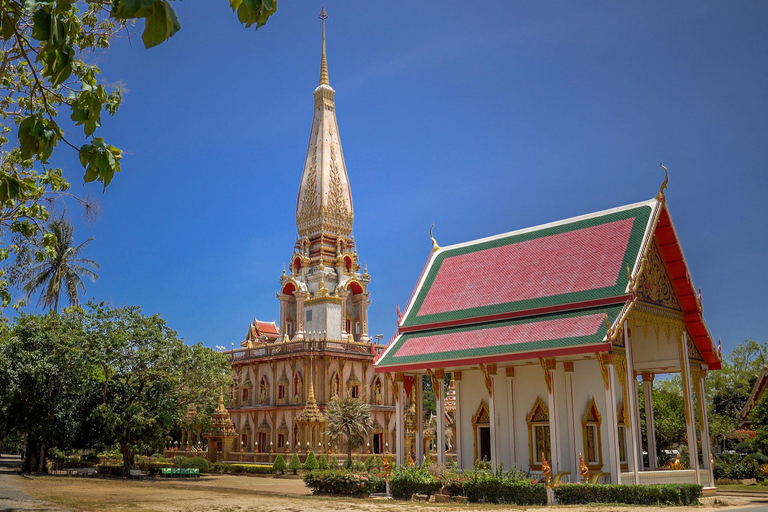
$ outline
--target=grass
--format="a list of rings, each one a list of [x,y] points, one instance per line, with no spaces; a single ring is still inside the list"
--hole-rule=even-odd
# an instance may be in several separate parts
[[[768,496],[768,485],[751,485],[736,484],[732,485],[717,485],[718,490],[723,491],[753,492],[756,493],[766,493]]]

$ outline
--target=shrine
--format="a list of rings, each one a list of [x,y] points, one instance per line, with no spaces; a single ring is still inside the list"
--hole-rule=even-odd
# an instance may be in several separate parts
[[[355,397],[371,405],[373,430],[362,451],[379,454],[394,451],[395,407],[392,391],[384,376],[375,374],[372,359],[384,349],[379,340],[369,335],[367,313],[371,298],[367,288],[371,278],[367,266],[361,267],[352,230],[354,214],[350,184],[342,151],[335,109],[335,91],[329,84],[325,42],[325,21],[327,16],[324,9],[320,16],[322,20],[322,47],[319,86],[314,90],[314,114],[304,168],[297,197],[296,220],[298,234],[288,265],[279,277],[279,323],[253,320],[239,348],[230,351],[234,382],[230,389],[229,411],[238,434],[236,461],[272,461],[276,453],[302,452],[345,453],[343,446],[333,446],[325,431],[324,407],[334,396]]]
[[[556,481],[580,482],[585,471],[591,480],[609,483],[701,483],[705,488],[714,486],[704,387],[707,372],[720,369],[721,356],[702,317],[701,291],[696,292],[664,194],[668,176],[655,199],[443,248],[433,239],[433,249],[404,313],[399,317],[397,334],[375,363],[376,372],[394,380],[399,403],[415,402],[418,425],[407,429],[405,413],[397,410],[398,447],[409,431],[417,436],[432,435],[423,424],[421,380],[425,374],[431,377],[437,401],[437,460],[443,463],[454,449],[459,468],[470,468],[483,461],[540,474],[548,461]],[[655,376],[681,373],[689,460],[687,469],[663,470],[657,457],[651,393]],[[642,436],[638,387],[641,381],[646,399],[644,410],[648,436]],[[416,439],[416,460],[423,460],[424,439]],[[454,384],[448,402],[444,377],[450,373]],[[446,439],[446,430],[454,431],[455,447]],[[397,453],[398,464],[405,463],[405,453]],[[446,418],[454,418],[452,429],[446,429]]]

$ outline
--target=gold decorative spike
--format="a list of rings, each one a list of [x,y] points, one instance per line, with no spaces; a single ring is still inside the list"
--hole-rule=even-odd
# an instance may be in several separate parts
[[[550,375],[550,373],[547,367],[546,362],[544,358],[539,358],[540,364],[542,368],[545,380],[546,385],[549,393],[553,392],[552,391],[552,385]]]
[[[657,193],[656,199],[663,201],[665,198],[664,191],[667,187],[669,181],[669,177],[668,170],[666,166],[664,166],[663,162],[660,162],[661,167],[665,170],[665,179],[661,186],[658,195]]]
[[[430,229],[430,236],[433,246],[433,252],[435,252],[440,249],[440,248],[432,234],[434,226],[434,223],[432,223],[432,225]]]
[[[601,375],[603,379],[606,390],[610,389],[608,368],[607,370],[606,366],[606,362],[602,353],[595,353],[596,357],[600,367]]]
[[[542,465],[541,463],[542,469],[542,476],[544,476],[547,488],[549,489],[551,486],[551,475],[552,471],[551,467],[545,457],[543,451],[541,454]]]
[[[626,265],[626,270],[628,281],[630,291],[633,291],[635,287],[635,281],[632,277],[631,272],[629,265]]]
[[[491,377],[488,372],[487,367],[482,363],[478,366],[483,375],[486,387],[490,398],[493,398],[493,389]]]
[[[322,48],[321,67],[321,71],[320,76],[319,85],[329,85],[328,71],[327,66],[326,56],[325,33],[325,21],[328,17],[328,16],[323,6],[319,17],[322,21]]]
[[[281,277],[286,277],[286,269],[285,264],[283,264],[282,275]]]

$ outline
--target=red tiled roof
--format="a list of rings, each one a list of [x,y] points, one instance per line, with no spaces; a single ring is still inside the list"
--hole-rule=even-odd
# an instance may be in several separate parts
[[[256,321],[256,326],[258,330],[264,334],[272,334],[277,335],[278,331],[275,322],[266,322]]]
[[[628,218],[575,230],[479,251],[445,258],[416,316],[444,313],[461,309],[467,309],[585,291],[614,286],[624,271],[623,265],[624,249],[627,246],[635,218]]]

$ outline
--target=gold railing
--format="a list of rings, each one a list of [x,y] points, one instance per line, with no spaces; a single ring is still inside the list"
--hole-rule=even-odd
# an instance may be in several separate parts
[[[326,353],[355,354],[370,354],[374,356],[385,350],[386,346],[373,344],[369,342],[350,342],[327,340],[299,340],[301,341],[277,342],[257,345],[252,348],[242,348],[223,352],[234,360],[241,360],[254,359],[280,355],[312,351],[319,354]]]

